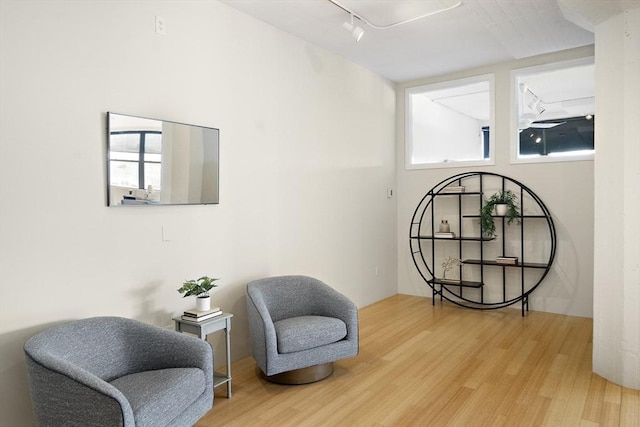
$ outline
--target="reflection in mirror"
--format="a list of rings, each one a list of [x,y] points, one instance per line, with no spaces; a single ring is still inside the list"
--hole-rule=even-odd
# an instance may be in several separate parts
[[[515,152],[518,156],[512,161],[519,162],[534,161],[583,160],[593,158],[594,150],[595,94],[593,57],[579,60],[519,70],[515,73],[514,88],[516,95],[516,113],[517,131]]]
[[[475,165],[489,164],[491,160],[493,113],[493,75],[487,75],[406,89],[406,169],[429,167]]]
[[[108,189],[108,206],[147,205],[209,204],[217,204],[219,200],[218,188],[219,154],[219,129],[137,117],[112,113],[108,113]]]

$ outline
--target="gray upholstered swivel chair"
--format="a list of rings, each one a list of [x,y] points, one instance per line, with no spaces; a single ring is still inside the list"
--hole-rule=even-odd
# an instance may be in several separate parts
[[[36,421],[40,426],[154,426],[191,426],[213,406],[213,359],[211,346],[203,340],[129,319],[114,317],[97,317],[66,323],[45,331],[29,339],[24,346],[28,377]]]
[[[247,303],[253,356],[265,377],[270,381],[288,384],[302,384],[320,380],[330,375],[333,371],[333,361],[357,355],[358,351],[358,318],[356,306],[346,297],[319,280],[304,276],[282,276],[256,280],[247,285]]]

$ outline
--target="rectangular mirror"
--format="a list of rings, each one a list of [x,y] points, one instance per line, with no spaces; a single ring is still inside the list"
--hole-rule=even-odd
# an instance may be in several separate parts
[[[126,115],[109,112],[107,116],[108,129],[107,160],[107,206],[207,204],[219,204],[219,129]]]

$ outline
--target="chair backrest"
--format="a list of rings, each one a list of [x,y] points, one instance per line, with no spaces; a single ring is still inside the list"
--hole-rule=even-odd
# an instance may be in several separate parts
[[[287,318],[308,315],[319,314],[323,312],[322,307],[326,304],[331,304],[324,296],[328,290],[332,290],[329,286],[317,279],[305,276],[281,276],[256,280],[248,284],[247,291],[250,297],[256,302],[264,303],[271,317],[274,322]]]
[[[51,328],[36,335],[28,340],[24,348],[25,352],[35,361],[45,366],[58,366],[62,367],[69,364],[87,371],[106,381],[114,379],[137,371],[144,370],[143,359],[134,353],[145,350],[136,345],[140,332],[137,321],[130,319],[115,317],[95,317],[74,321]]]

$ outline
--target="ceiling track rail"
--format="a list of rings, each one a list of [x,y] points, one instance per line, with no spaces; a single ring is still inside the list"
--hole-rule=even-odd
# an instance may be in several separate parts
[[[367,19],[351,10],[337,1],[335,0],[327,0],[344,11],[355,17],[369,26],[374,29],[383,30],[406,24],[413,22],[432,16],[452,10],[462,5],[462,1],[459,1],[455,4],[451,6],[431,12],[412,18],[402,21],[386,25],[378,25],[373,23]]]

